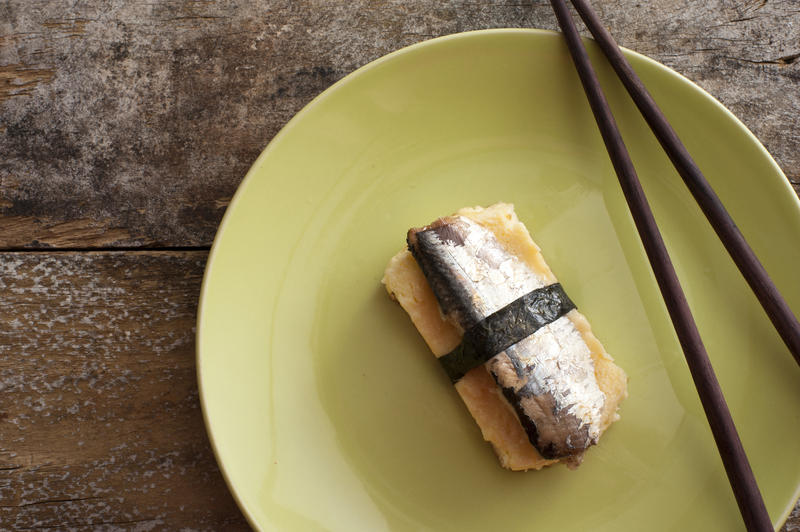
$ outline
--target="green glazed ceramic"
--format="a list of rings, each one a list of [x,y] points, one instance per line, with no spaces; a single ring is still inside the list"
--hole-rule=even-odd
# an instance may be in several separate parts
[[[565,45],[558,33],[528,30],[493,30],[453,35],[402,49],[359,69],[320,95],[290,122],[255,162],[227,211],[208,261],[198,320],[198,370],[202,404],[210,438],[227,482],[251,524],[257,529],[363,531],[397,530],[728,531],[744,528],[683,357]],[[539,472],[505,472],[402,309],[388,298],[380,283],[386,261],[404,245],[405,231],[465,206],[488,204],[512,201],[559,279],[629,378],[629,397],[620,408],[621,420],[610,428],[576,472],[559,465]],[[686,292],[774,523],[784,521],[800,486],[800,371],[594,43],[587,43]],[[626,53],[795,311],[800,311],[800,204],[781,171],[753,135],[725,108],[688,80],[644,56]]]

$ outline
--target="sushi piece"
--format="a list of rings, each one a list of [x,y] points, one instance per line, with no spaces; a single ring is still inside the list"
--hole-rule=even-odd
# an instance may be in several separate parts
[[[389,293],[400,302],[436,355],[489,442],[494,446],[503,466],[514,470],[535,469],[560,461],[577,466],[587,448],[596,443],[604,430],[617,418],[616,408],[626,393],[626,376],[611,360],[547,266],[523,225],[518,221],[511,205],[499,204],[486,209],[466,209],[408,233],[408,247],[392,259],[383,280]]]
[[[451,320],[463,333],[462,341],[458,348],[439,359],[455,383],[473,368],[484,364],[514,410],[531,443],[545,459],[558,459],[580,455],[599,438],[599,424],[605,396],[597,384],[590,352],[577,329],[565,315],[575,307],[558,283],[547,284],[520,260],[505,250],[491,231],[464,216],[453,216],[440,219],[428,226],[408,232],[409,249],[425,275],[445,317]]]

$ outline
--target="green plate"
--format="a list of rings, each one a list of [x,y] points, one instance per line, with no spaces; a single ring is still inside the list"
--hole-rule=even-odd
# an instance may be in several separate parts
[[[198,320],[198,369],[202,403],[209,434],[227,482],[252,526],[262,530],[560,530],[736,530],[743,526],[685,363],[565,45],[557,33],[526,30],[493,30],[454,35],[408,47],[365,66],[328,89],[294,118],[256,161],[227,211],[208,262]],[[498,202],[513,202],[562,284],[592,323],[596,333],[629,376],[629,398],[621,405],[621,417],[575,472],[559,465],[539,472],[513,473],[503,469],[402,309],[388,298],[380,283],[386,261],[403,246],[406,230],[463,207]],[[800,371],[594,44],[589,49],[666,240],[774,522],[783,522],[800,486]],[[633,52],[626,53],[792,306],[800,310],[800,204],[780,170],[754,136],[711,96],[669,69]]]

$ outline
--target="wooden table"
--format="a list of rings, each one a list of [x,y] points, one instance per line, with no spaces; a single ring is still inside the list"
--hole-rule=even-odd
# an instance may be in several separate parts
[[[556,28],[549,2],[397,0],[374,1],[272,0],[83,0],[0,0],[0,343],[0,529],[164,529],[239,530],[248,527],[225,486],[209,447],[199,409],[194,360],[194,321],[203,267],[219,220],[244,173],[271,137],[310,99],[355,68],[399,47],[440,35],[479,28],[518,27]],[[800,190],[800,10],[795,0],[714,0],[707,2],[624,0],[595,0],[596,7],[620,43],[655,58],[700,84],[742,119],[771,152],[796,189]],[[782,530],[800,531],[800,505]]]

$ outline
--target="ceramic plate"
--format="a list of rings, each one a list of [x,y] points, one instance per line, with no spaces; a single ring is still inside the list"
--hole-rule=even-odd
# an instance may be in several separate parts
[[[320,95],[285,127],[253,165],[226,213],[208,262],[198,321],[198,368],[202,402],[210,438],[229,486],[254,528],[282,530],[560,530],[735,530],[743,526],[682,355],[564,43],[558,34],[540,31],[494,30],[447,36],[400,50],[359,69]],[[491,204],[512,201],[563,285],[629,378],[629,398],[621,405],[621,417],[575,472],[559,465],[539,472],[515,473],[504,471],[403,310],[388,298],[380,282],[385,264],[404,245],[405,231],[465,206]],[[596,47],[589,48],[668,245],[774,522],[784,520],[800,485],[800,371]],[[679,75],[641,55],[627,54],[795,311],[800,310],[800,204],[780,170],[752,134],[713,98]]]

